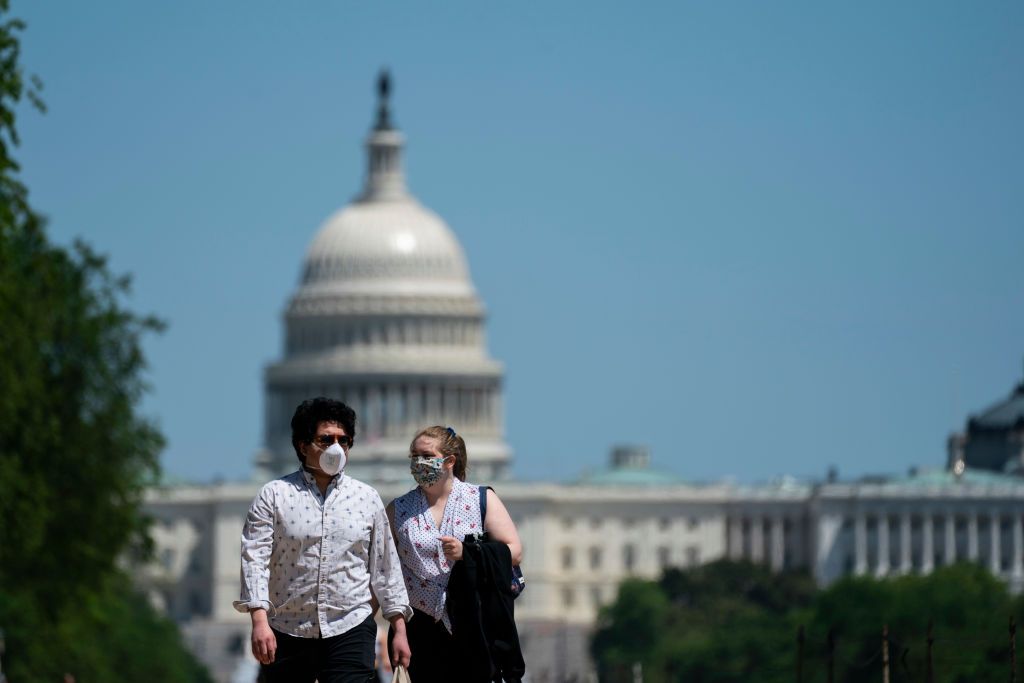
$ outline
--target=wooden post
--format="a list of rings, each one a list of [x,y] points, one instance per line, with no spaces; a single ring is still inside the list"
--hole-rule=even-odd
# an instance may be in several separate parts
[[[889,660],[889,637],[888,624],[883,625],[882,642],[882,654],[883,676],[883,683],[890,683]]]
[[[1016,657],[1015,639],[1016,625],[1014,617],[1011,615],[1009,619],[1010,656],[1010,675],[1009,679],[1010,683],[1016,683],[1017,678],[1016,673],[1017,668]]]
[[[828,634],[827,678],[827,683],[834,683],[835,644],[835,632],[834,628],[830,628]]]
[[[796,683],[803,683],[803,663],[804,655],[805,633],[804,626],[800,625],[798,629],[797,640],[798,648],[797,653]]]
[[[927,644],[926,667],[926,683],[934,683],[933,658],[933,644],[934,640],[933,633],[933,620],[931,617],[928,622],[927,631]]]

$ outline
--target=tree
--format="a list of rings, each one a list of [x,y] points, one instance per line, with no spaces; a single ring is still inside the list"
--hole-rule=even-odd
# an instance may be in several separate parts
[[[733,681],[791,681],[793,671],[791,645],[793,610],[809,605],[816,589],[807,575],[794,573],[773,575],[762,567],[746,562],[720,561],[689,570],[668,569],[658,582],[634,580],[623,583],[617,600],[602,612],[601,623],[592,640],[592,650],[603,681],[630,681],[632,663],[642,663],[645,681],[656,683],[684,680],[702,683]]]
[[[0,626],[6,632],[7,656],[4,662],[12,681],[57,680],[67,671],[91,680],[126,680],[135,660],[154,658],[145,648],[157,644],[168,666],[147,669],[146,680],[203,680],[205,674],[183,650],[175,629],[135,596],[118,562],[124,557],[146,555],[149,541],[140,508],[144,488],[156,480],[163,439],[154,424],[136,411],[146,386],[141,375],[146,365],[140,344],[141,336],[162,327],[158,320],[133,313],[123,305],[130,279],[110,274],[104,259],[80,241],[70,250],[48,243],[43,219],[31,208],[12,150],[17,146],[16,107],[24,97],[41,109],[38,78],[26,81],[19,63],[21,21],[9,18],[9,0],[0,0],[0,467]]]
[[[803,681],[826,681],[828,633],[835,634],[834,672],[837,683],[882,680],[882,627],[888,625],[890,648],[890,681],[926,680],[928,623],[933,621],[933,668],[936,680],[962,683],[1008,679],[1009,669],[1008,617],[1024,620],[1024,597],[1011,598],[1005,585],[980,566],[965,563],[942,568],[927,576],[910,576],[891,579],[847,578],[820,592],[806,575],[789,573],[775,575],[748,563],[721,561],[690,570],[667,570],[658,582],[632,580],[623,583],[617,600],[602,612],[602,621],[592,640],[592,650],[604,682],[631,681],[631,664],[642,663],[645,681],[656,683],[683,680],[696,683],[781,683],[795,680],[798,628],[805,627]]]
[[[923,680],[926,669],[928,622],[933,622],[933,665],[937,680],[964,683],[975,681],[1004,680],[1008,678],[1008,618],[1014,614],[1019,622],[1023,614],[1021,600],[1010,597],[1006,586],[983,567],[967,562],[939,569],[927,576],[908,576],[891,579],[849,578],[838,582],[820,595],[806,620],[809,641],[820,643],[816,650],[820,652],[828,630],[833,628],[836,638],[837,681],[853,682],[881,676],[880,642],[883,624],[888,626],[892,666],[891,681]]]

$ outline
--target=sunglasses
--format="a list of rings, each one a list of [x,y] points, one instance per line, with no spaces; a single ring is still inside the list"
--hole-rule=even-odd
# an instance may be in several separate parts
[[[344,448],[350,448],[353,442],[350,436],[344,435],[337,436],[325,435],[313,438],[313,443],[323,449],[327,449],[336,442]]]

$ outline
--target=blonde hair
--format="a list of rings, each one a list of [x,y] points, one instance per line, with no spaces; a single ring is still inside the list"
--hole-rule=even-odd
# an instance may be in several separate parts
[[[453,475],[461,481],[465,481],[468,464],[468,457],[465,443],[462,437],[457,434],[453,428],[436,425],[422,429],[415,435],[410,444],[410,453],[415,452],[415,443],[419,438],[424,437],[436,439],[438,443],[438,449],[443,456],[456,458],[453,468]]]

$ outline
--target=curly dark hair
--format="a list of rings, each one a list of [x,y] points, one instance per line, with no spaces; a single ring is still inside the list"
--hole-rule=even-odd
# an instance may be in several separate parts
[[[356,415],[353,409],[339,401],[324,397],[316,397],[302,402],[297,408],[291,420],[292,443],[300,462],[304,461],[300,448],[300,444],[312,442],[319,424],[323,422],[333,422],[339,424],[354,442],[356,431]]]

